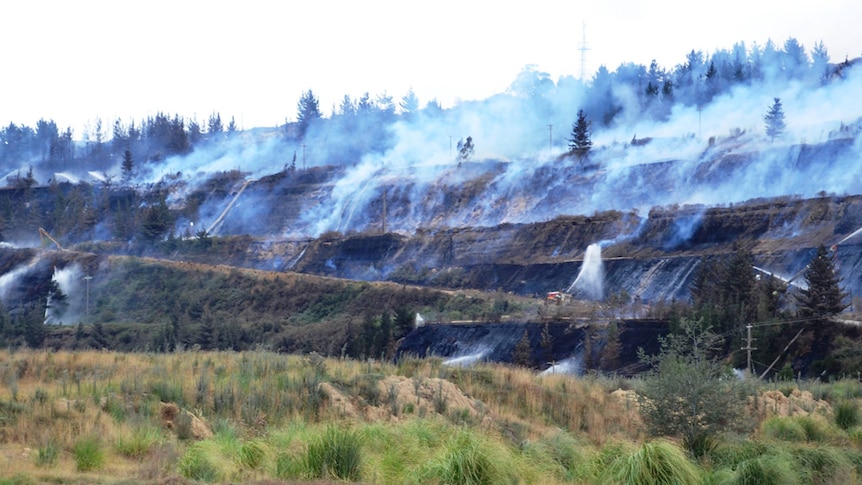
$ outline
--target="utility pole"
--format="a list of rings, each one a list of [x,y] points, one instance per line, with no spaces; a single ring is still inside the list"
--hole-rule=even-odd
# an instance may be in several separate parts
[[[748,324],[746,327],[747,331],[746,346],[740,350],[747,350],[747,371],[749,376],[753,374],[751,355],[752,350],[756,350],[758,349],[751,346],[753,341],[751,334],[752,325]]]
[[[307,169],[306,168],[306,144],[304,143],[300,146],[302,146],[303,152],[302,163],[303,161],[303,170]]]
[[[552,148],[552,136],[553,124],[548,124],[549,134],[549,154],[551,154],[553,149]]]

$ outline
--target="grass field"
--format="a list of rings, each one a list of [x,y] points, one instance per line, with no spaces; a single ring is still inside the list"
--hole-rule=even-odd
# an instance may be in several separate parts
[[[0,484],[57,483],[233,483],[354,482],[374,484],[627,483],[857,483],[862,471],[862,438],[858,406],[862,386],[855,379],[828,384],[764,383],[758,403],[739,403],[750,408],[748,430],[718,437],[703,457],[693,460],[672,437],[647,437],[633,395],[642,383],[634,380],[556,375],[544,376],[509,366],[483,365],[468,369],[444,367],[439,359],[403,359],[398,365],[264,352],[184,352],[168,354],[149,353],[2,351],[0,355]]]

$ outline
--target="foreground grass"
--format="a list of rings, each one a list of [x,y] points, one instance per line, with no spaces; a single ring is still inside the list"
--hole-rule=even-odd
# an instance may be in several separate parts
[[[619,483],[856,483],[862,471],[862,431],[857,425],[859,386],[846,382],[815,389],[825,397],[834,396],[837,411],[799,416],[770,417],[752,421],[750,432],[719,439],[700,460],[692,460],[676,442],[645,437],[635,404],[611,393],[619,387],[638,386],[638,382],[540,375],[505,366],[480,366],[470,369],[448,368],[435,359],[405,360],[397,365],[258,352],[189,352],[170,354],[83,352],[3,351],[0,362],[0,483],[197,483],[330,480],[382,484]]]

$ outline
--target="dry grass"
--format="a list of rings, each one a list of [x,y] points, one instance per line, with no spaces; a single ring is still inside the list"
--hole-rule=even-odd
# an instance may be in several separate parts
[[[310,479],[313,475],[307,466],[309,447],[335,425],[360,437],[356,452],[361,459],[362,483],[417,483],[415,476],[440,481],[450,480],[455,470],[534,483],[592,483],[623,450],[639,446],[646,441],[636,409],[615,390],[626,383],[594,377],[575,378],[560,374],[539,376],[525,369],[487,364],[468,369],[443,366],[440,359],[405,359],[395,365],[380,362],[326,359],[314,354],[304,356],[257,352],[186,352],[170,354],[145,353],[0,351],[0,477],[26,477],[37,483],[111,483],[124,476],[132,483],[185,483],[197,478],[221,482],[249,482],[279,479]],[[804,444],[834,442],[834,435],[843,433],[840,443],[858,443],[856,427],[845,432],[834,426]],[[75,455],[95,454],[95,465],[80,466]],[[753,438],[780,441],[780,433],[755,433]],[[474,454],[472,461],[462,462],[456,451],[463,448]]]
[[[171,354],[5,350],[0,357],[0,458],[13,465],[3,472],[78,481],[86,474],[99,477],[125,476],[154,481],[179,474],[178,462],[194,441],[190,425],[174,415],[169,422],[163,414],[163,402],[171,402],[188,415],[201,417],[218,437],[221,428],[235,429],[241,439],[251,440],[296,423],[328,423],[345,421],[407,423],[417,420],[441,419],[449,425],[475,427],[512,444],[537,440],[566,429],[597,445],[616,437],[639,437],[637,420],[618,420],[619,403],[600,382],[555,375],[538,378],[529,370],[489,365],[466,370],[442,366],[439,359],[405,359],[396,366],[379,362],[324,359],[315,355],[303,356],[256,352],[188,352]],[[102,467],[84,472],[76,470],[74,450],[81,437],[97,437],[105,459]],[[322,389],[336,389],[345,403],[339,407]],[[344,404],[359,410],[354,416],[344,416]]]

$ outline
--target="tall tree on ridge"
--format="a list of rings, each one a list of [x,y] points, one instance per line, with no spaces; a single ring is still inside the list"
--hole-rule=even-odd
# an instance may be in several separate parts
[[[302,93],[297,105],[297,119],[299,126],[299,133],[300,137],[304,137],[310,125],[317,120],[323,117],[319,107],[319,101],[311,89]]]
[[[587,120],[584,110],[580,109],[577,115],[577,119],[573,125],[571,136],[568,141],[570,152],[580,159],[586,158],[592,146],[590,130],[590,124]]]

